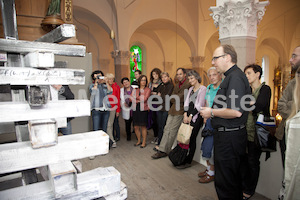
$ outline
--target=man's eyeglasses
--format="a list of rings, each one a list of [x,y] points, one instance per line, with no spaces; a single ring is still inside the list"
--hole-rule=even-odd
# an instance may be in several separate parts
[[[291,58],[294,59],[298,56],[300,55],[292,54]]]
[[[223,57],[227,54],[223,54],[225,55],[217,56],[214,57],[213,56],[212,61],[216,61],[218,58]]]

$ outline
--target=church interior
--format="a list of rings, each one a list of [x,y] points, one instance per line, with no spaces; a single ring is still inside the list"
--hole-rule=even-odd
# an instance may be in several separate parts
[[[242,69],[249,64],[255,63],[263,67],[263,79],[272,89],[271,106],[271,113],[280,120],[277,111],[277,102],[288,82],[293,76],[289,62],[290,57],[294,48],[300,45],[300,0],[294,0],[156,0],[59,0],[60,13],[50,19],[47,13],[51,0],[15,0],[16,17],[19,40],[34,41],[61,24],[74,24],[77,35],[59,43],[86,47],[85,57],[70,57],[55,55],[55,61],[67,61],[67,68],[85,69],[85,84],[70,86],[75,95],[75,99],[89,99],[88,87],[91,82],[90,75],[94,70],[98,70],[115,75],[116,81],[120,86],[122,77],[134,78],[133,72],[135,66],[149,77],[152,70],[158,68],[169,73],[172,78],[176,76],[176,69],[180,67],[196,70],[202,77],[205,87],[209,84],[207,70],[212,67],[211,60],[213,56],[213,52],[220,44],[231,44],[236,48],[238,56],[237,66]],[[119,170],[128,191],[128,199],[185,199],[217,199],[213,183],[201,186],[197,181],[196,173],[203,168],[204,163],[200,158],[200,149],[196,151],[194,159],[196,167],[183,171],[173,170],[167,159],[156,161],[151,161],[152,148],[146,148],[143,152],[127,147],[126,141],[120,141],[120,145],[104,156],[97,156],[95,160],[80,159],[84,170],[89,170],[102,165],[113,166]],[[256,191],[258,194],[252,199],[275,199],[279,193],[283,171],[280,158],[280,151],[278,146],[277,152],[272,153],[269,161],[264,161],[264,156],[261,157],[261,174]],[[91,117],[81,117],[73,119],[73,133],[87,132],[91,130]],[[15,137],[10,134],[0,134],[1,143]],[[1,17],[0,38],[4,38],[3,17]],[[125,135],[124,122],[120,118],[121,134]],[[3,179],[0,184],[4,183]]]

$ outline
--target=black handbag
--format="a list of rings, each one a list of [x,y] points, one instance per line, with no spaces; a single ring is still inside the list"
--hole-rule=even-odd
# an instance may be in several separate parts
[[[174,166],[178,166],[183,164],[187,156],[189,145],[186,145],[178,143],[176,147],[172,150],[170,152],[168,156],[171,161],[172,162]]]
[[[259,114],[258,118],[255,125],[256,131],[257,142],[261,148],[262,152],[274,152],[277,150],[276,147],[276,138],[274,135],[276,127],[276,122],[274,117],[270,117]]]

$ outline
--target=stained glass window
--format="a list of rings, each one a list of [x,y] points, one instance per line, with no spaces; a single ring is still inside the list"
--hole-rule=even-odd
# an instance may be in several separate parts
[[[142,51],[140,47],[135,45],[130,48],[131,55],[130,56],[130,80],[131,82],[135,80],[134,73],[137,70],[141,70],[142,72]]]

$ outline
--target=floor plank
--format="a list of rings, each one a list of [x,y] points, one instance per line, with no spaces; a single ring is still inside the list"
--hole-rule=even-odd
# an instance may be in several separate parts
[[[148,131],[147,147],[143,149],[133,146],[136,142],[136,138],[134,134],[132,136],[132,141],[126,141],[124,120],[120,117],[121,140],[117,142],[117,148],[110,150],[108,154],[102,156],[98,156],[93,160],[86,158],[78,160],[82,163],[83,171],[87,171],[99,167],[104,167],[113,166],[120,172],[122,181],[127,185],[128,193],[128,200],[180,200],[184,199],[189,200],[218,200],[213,183],[203,184],[198,183],[198,179],[197,175],[200,170],[205,170],[204,166],[196,162],[192,162],[192,167],[181,170],[176,169],[169,160],[168,158],[165,158],[154,160],[150,157],[154,153],[153,149],[154,145],[150,142],[153,138],[153,134],[152,130]],[[14,181],[5,181],[0,183],[0,190],[9,188],[8,185],[15,188]],[[254,200],[267,200],[269,199],[256,193],[251,199]],[[21,182],[19,178],[17,182]]]
[[[196,162],[192,162],[192,167],[181,170],[175,168],[168,158],[164,158],[156,160],[151,159],[151,155],[155,153],[153,150],[154,144],[150,144],[153,138],[153,134],[152,130],[148,131],[147,147],[143,149],[133,146],[136,142],[136,138],[134,134],[132,136],[132,141],[126,141],[124,122],[120,118],[121,136],[121,140],[117,142],[117,148],[111,149],[107,155],[102,156],[98,156],[93,160],[88,159],[90,158],[81,159],[83,170],[84,171],[96,168],[101,166],[103,167],[114,166],[121,174],[122,181],[127,185],[128,193],[128,200],[154,200],[158,199],[163,200],[180,200],[184,199],[193,200],[213,200],[218,199],[214,187],[214,183],[202,184],[198,183],[198,179],[197,175],[200,170],[205,170],[204,166]],[[259,194],[255,194],[251,199],[262,200],[266,200],[268,199]]]

